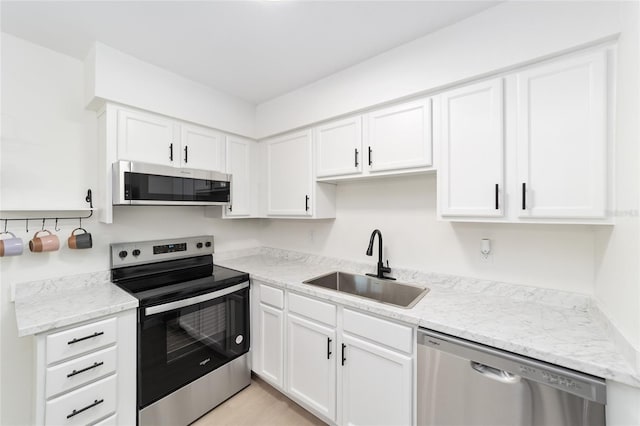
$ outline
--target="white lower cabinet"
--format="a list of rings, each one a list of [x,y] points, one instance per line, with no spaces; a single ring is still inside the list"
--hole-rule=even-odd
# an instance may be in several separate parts
[[[254,324],[253,339],[259,343],[252,349],[258,351],[254,372],[281,390],[292,399],[328,423],[340,425],[411,425],[415,420],[414,382],[415,328],[376,317],[327,302],[259,284],[253,290],[260,293],[259,320]],[[286,317],[286,328],[281,328]]]
[[[36,389],[35,408],[37,425],[86,425],[90,424],[111,425],[126,425],[135,424],[137,415],[136,398],[136,310],[130,310],[113,316],[63,328],[36,335]]]
[[[344,364],[342,368],[342,392],[343,396],[342,413],[342,425],[412,425],[412,396],[413,362],[412,357],[390,350],[378,345],[344,334],[342,338],[344,357]]]
[[[288,335],[287,354],[287,392],[330,420],[335,421],[336,403],[336,330],[288,313],[287,318],[287,331]]]

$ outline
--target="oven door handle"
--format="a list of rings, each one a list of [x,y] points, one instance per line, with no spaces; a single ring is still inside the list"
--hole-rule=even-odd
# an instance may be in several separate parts
[[[193,305],[218,298],[249,287],[249,281],[245,281],[245,282],[213,292],[176,301],[154,306],[144,308],[145,316],[149,316],[185,307]]]

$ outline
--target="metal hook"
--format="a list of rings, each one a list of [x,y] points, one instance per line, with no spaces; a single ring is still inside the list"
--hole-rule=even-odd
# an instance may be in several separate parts
[[[45,222],[46,218],[43,218],[42,223],[42,229],[40,230],[44,231]]]
[[[58,218],[56,218],[55,221],[55,226],[54,228],[56,232],[59,232],[60,230],[58,227]]]
[[[82,228],[82,217],[79,217],[79,228]]]
[[[7,224],[8,220],[6,218],[5,220],[4,229],[4,233],[7,233]]]
[[[28,224],[29,223],[29,219],[25,219],[25,227],[27,235],[29,233]]]

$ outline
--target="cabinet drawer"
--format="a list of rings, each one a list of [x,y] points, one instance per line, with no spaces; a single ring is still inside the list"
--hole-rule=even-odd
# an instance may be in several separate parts
[[[284,294],[283,290],[271,287],[265,285],[261,285],[260,290],[260,298],[261,302],[272,306],[280,309],[284,309]]]
[[[378,318],[346,309],[344,309],[343,322],[343,328],[345,332],[364,337],[372,341],[383,344],[391,348],[408,353],[412,353],[413,345],[413,335],[412,328],[408,326],[398,324]]]
[[[115,342],[117,337],[117,330],[116,317],[111,318],[77,327],[49,335],[46,339],[46,353],[47,365],[56,362],[100,348]]]
[[[114,375],[78,389],[57,398],[51,400],[46,403],[45,420],[45,425],[54,425],[58,426],[67,425],[85,425],[107,416],[115,412],[116,406],[116,393],[117,375]]]
[[[336,325],[336,306],[331,304],[320,301],[299,295],[290,293],[288,296],[289,305],[288,303],[289,311],[326,324],[335,327]]]
[[[68,390],[75,388],[91,381],[107,375],[115,371],[117,364],[117,359],[116,346],[112,346],[106,349],[88,354],[79,358],[71,360],[55,366],[47,368],[46,373],[46,396],[47,398]]]
[[[117,426],[117,414],[115,414],[93,425],[94,426]]]

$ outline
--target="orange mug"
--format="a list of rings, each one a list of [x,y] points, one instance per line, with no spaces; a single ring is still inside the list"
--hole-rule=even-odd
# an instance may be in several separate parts
[[[42,252],[55,251],[59,249],[60,245],[59,238],[48,230],[37,231],[34,237],[29,242],[29,247],[31,252]],[[49,234],[38,238],[38,235],[45,232]]]

